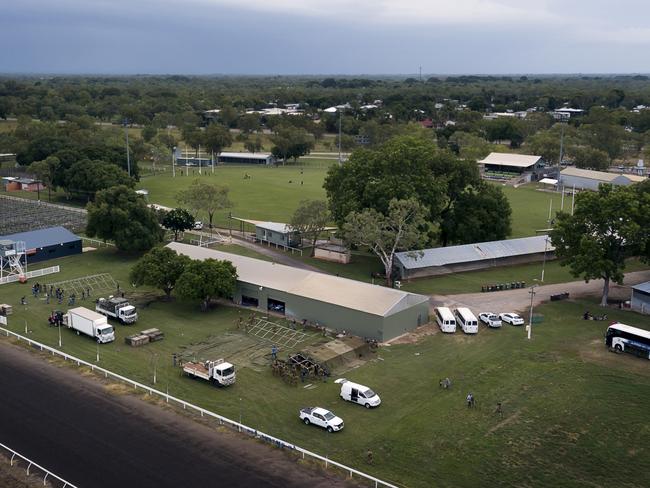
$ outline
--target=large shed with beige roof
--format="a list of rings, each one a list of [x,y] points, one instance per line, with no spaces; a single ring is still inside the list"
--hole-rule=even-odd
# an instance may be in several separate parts
[[[300,321],[304,319],[332,329],[344,330],[355,335],[384,341],[400,335],[428,322],[428,297],[385,287],[247,257],[175,242],[166,246],[193,259],[214,259],[231,261],[237,270],[238,280],[233,302],[266,311],[275,311]]]
[[[600,184],[610,184],[614,186],[627,186],[644,181],[645,177],[632,174],[614,173],[591,170],[569,167],[562,170],[560,174],[560,181],[561,185],[568,189],[575,187],[576,189],[597,191]]]

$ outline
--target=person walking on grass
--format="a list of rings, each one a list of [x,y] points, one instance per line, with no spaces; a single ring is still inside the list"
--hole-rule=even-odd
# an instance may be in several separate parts
[[[473,408],[474,406],[474,398],[471,392],[467,395],[466,399],[467,407],[469,408]]]
[[[502,402],[497,402],[495,412],[495,414],[498,414],[500,418],[503,418]]]

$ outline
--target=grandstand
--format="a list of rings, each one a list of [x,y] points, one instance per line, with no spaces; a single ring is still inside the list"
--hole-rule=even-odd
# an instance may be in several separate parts
[[[87,216],[85,209],[76,208],[39,201],[29,200],[0,194],[0,235],[17,233],[56,226],[62,226],[73,232],[80,232],[86,228]]]

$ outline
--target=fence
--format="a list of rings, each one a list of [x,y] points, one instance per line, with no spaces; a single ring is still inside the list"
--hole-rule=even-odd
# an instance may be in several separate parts
[[[107,247],[115,247],[115,244],[105,241],[82,236],[82,240],[83,242],[87,242],[98,247],[106,246]]]
[[[24,278],[31,278],[60,272],[60,268],[58,265],[50,267],[38,269],[24,273]],[[0,278],[0,284],[5,284],[15,282],[20,280],[20,275],[15,274]]]
[[[132,385],[135,390],[140,389],[151,395],[156,395],[164,399],[167,403],[171,402],[181,406],[185,410],[189,409],[199,413],[201,417],[210,417],[218,421],[220,425],[225,425],[281,448],[285,448],[299,453],[303,459],[308,457],[324,463],[326,469],[331,465],[336,467],[347,473],[351,479],[355,475],[374,484],[375,488],[381,487],[398,488],[398,486],[379,479],[338,462],[330,460],[327,456],[322,456],[300,447],[227,418],[208,410],[185,401],[146,385],[140,383],[89,362],[83,360],[4,328],[0,326],[0,330],[8,337],[12,336],[27,343],[28,345],[61,357],[65,360],[70,360],[79,366],[83,365],[102,374],[107,378],[111,378]]]
[[[30,469],[34,467],[44,474],[43,483],[45,487],[48,477],[52,478],[62,483],[63,483],[62,488],[77,488],[75,485],[61,478],[50,471],[24,456],[9,447],[5,445],[0,443],[0,447],[13,454],[10,459],[11,466],[15,465],[14,464],[14,459],[17,457],[23,460],[28,463],[26,471],[28,476],[30,475]]]

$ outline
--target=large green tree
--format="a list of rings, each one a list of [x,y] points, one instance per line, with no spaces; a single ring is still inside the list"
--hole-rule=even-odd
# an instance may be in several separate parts
[[[638,198],[638,192],[632,187],[613,187],[609,185],[601,185],[598,192],[583,192],[576,197],[574,216],[564,212],[558,213],[555,228],[550,232],[551,239],[562,265],[569,266],[573,275],[582,277],[587,282],[592,279],[604,279],[601,304],[606,307],[611,281],[621,284],[624,277],[625,259],[638,254],[644,243],[644,230],[641,224],[650,207]]]
[[[450,244],[463,244],[506,239],[511,234],[511,209],[508,199],[500,187],[486,182],[482,182],[474,186],[468,188],[460,194],[454,203],[447,218],[441,224],[441,233]]]
[[[207,150],[213,152],[217,155],[222,152],[223,149],[231,145],[233,140],[230,131],[222,125],[214,123],[208,126],[205,130],[203,137],[204,144]]]
[[[133,187],[135,183],[133,179],[129,177],[127,173],[116,165],[102,161],[85,159],[74,163],[65,171],[66,175],[65,180],[62,186],[69,195],[80,195],[86,197],[86,199],[91,200],[95,197],[95,193],[101,190],[116,186],[125,186],[129,188]]]
[[[309,153],[314,146],[314,137],[302,128],[297,128],[285,125],[279,127],[271,138],[273,146],[271,151],[274,157],[281,159],[284,162],[291,158],[296,159]]]
[[[54,156],[48,156],[44,161],[36,161],[30,164],[29,168],[31,172],[33,172],[37,179],[44,183],[48,190],[48,200],[51,201],[51,193],[52,189],[56,189],[55,184],[55,178],[61,164],[60,160]]]
[[[165,214],[162,220],[162,225],[174,233],[174,241],[177,241],[179,233],[193,228],[195,220],[193,215],[185,209],[181,208],[175,208],[165,213]]]
[[[597,170],[607,170],[610,164],[610,159],[608,154],[601,150],[589,147],[576,146],[569,151],[574,163],[577,168],[581,168]]]
[[[138,286],[143,285],[153,286],[163,291],[169,300],[178,280],[182,274],[190,260],[187,256],[178,254],[173,250],[166,247],[155,247],[143,256],[134,266],[131,271],[130,276],[132,283]]]
[[[302,200],[294,213],[290,222],[292,229],[297,230],[301,236],[312,241],[311,257],[315,255],[316,242],[319,236],[325,229],[331,217],[327,206],[327,202],[318,200]]]
[[[213,223],[213,218],[216,211],[232,207],[232,203],[229,198],[229,188],[225,186],[210,184],[197,179],[192,182],[188,189],[178,193],[176,198],[180,203],[186,205],[196,216],[201,212],[206,212],[208,216],[209,227],[212,229]]]
[[[200,299],[202,304],[201,307],[203,311],[207,311],[212,299],[221,297],[226,298],[230,298],[234,293],[236,284],[237,276],[236,268],[228,261],[221,261],[213,259],[208,259],[204,260],[192,260],[185,267],[183,272],[176,283],[176,289],[178,294],[185,299]]]
[[[88,204],[88,221],[86,232],[90,238],[96,236],[101,239],[113,241],[118,249],[131,252],[149,250],[163,239],[163,231],[159,224],[154,211],[148,207],[144,199],[127,186],[121,185],[99,191],[93,203]]]
[[[414,249],[420,246],[424,243],[426,236],[422,230],[425,226],[424,209],[415,198],[403,200],[392,199],[389,203],[387,213],[383,214],[374,209],[365,209],[360,212],[351,212],[346,219],[343,229],[345,239],[353,245],[367,247],[378,257],[384,266],[387,285],[392,286],[392,271],[395,252]]]

